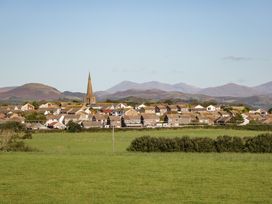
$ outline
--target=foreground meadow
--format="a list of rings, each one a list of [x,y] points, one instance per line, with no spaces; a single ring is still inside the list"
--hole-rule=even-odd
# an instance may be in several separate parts
[[[132,153],[125,151],[132,139],[138,136],[148,135],[155,136],[204,136],[215,137],[220,135],[241,136],[254,136],[261,133],[252,131],[192,129],[180,129],[178,130],[160,130],[116,132],[116,152],[112,153],[111,132],[83,133],[42,133],[33,135],[33,139],[26,142],[32,147],[37,148],[40,152],[21,153],[17,152],[9,153],[0,153],[0,203],[142,203],[272,203],[272,154],[213,153]]]

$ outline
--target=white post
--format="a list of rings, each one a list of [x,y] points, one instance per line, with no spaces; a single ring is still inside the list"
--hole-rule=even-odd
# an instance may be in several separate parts
[[[113,125],[112,134],[112,150],[114,154],[115,151],[115,136],[114,127]]]

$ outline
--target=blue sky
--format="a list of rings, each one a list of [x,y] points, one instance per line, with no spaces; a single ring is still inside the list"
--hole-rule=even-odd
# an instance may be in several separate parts
[[[153,0],[77,1],[27,1],[0,0],[0,87],[19,85],[31,82],[38,82],[51,85],[61,90],[80,91],[85,91],[88,72],[91,72],[95,91],[106,89],[124,80],[130,80],[138,82],[153,81],[159,81],[169,83],[183,82],[201,87],[206,87],[220,85],[231,82],[252,86],[272,80],[272,0],[266,0]]]

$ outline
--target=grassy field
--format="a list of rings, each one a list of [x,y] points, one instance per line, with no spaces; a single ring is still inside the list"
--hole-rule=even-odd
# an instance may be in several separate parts
[[[111,133],[80,133],[76,134],[60,133],[34,134],[33,139],[27,142],[30,146],[39,149],[39,152],[23,153],[0,153],[0,203],[119,203],[239,203],[272,203],[272,154],[260,154],[210,153],[206,154],[192,153],[131,153],[125,151],[131,140],[137,136],[149,135],[154,136],[206,136],[213,137],[226,134],[233,136],[254,136],[261,133],[252,131],[189,129],[182,130],[164,130],[116,132],[116,152],[112,153]]]

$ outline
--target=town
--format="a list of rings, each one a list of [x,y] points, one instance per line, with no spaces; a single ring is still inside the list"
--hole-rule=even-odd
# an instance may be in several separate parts
[[[84,129],[95,128],[109,128],[113,127],[118,128],[166,128],[190,126],[210,126],[235,125],[242,126],[250,124],[260,124],[272,125],[272,115],[270,111],[259,109],[255,110],[251,110],[247,107],[242,105],[229,105],[225,104],[217,105],[211,104],[207,106],[189,104],[185,103],[171,104],[162,103],[156,104],[140,104],[133,106],[123,103],[97,102],[93,92],[91,77],[89,74],[86,96],[83,103],[63,102],[47,102],[40,104],[36,102],[29,102],[23,105],[2,105],[0,108],[0,124],[9,121],[14,121],[24,123],[28,129],[37,130],[66,129],[69,122],[71,121],[78,124]]]

